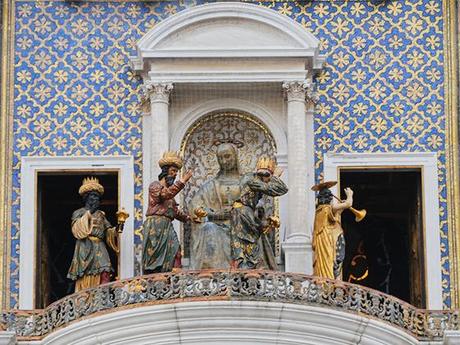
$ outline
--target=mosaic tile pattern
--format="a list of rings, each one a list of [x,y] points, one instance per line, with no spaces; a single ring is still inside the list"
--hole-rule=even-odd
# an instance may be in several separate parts
[[[128,56],[133,55],[136,41],[159,21],[187,7],[196,5],[195,0],[156,2],[48,2],[16,1],[15,46],[15,61],[14,138],[11,276],[11,307],[17,307],[19,271],[19,219],[20,157],[32,155],[134,155],[136,180],[135,220],[136,243],[140,243],[142,166],[141,153],[141,116],[139,106],[139,81],[128,68]],[[292,18],[311,30],[320,40],[322,53],[327,55],[325,71],[318,77],[320,100],[315,119],[317,177],[322,171],[322,157],[325,152],[374,152],[437,151],[439,156],[440,214],[442,253],[444,307],[451,306],[447,233],[444,99],[443,90],[443,44],[441,0],[393,1],[376,7],[364,1],[261,2],[260,4]]]

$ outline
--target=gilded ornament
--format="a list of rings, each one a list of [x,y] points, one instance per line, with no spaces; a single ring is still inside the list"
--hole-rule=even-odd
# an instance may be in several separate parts
[[[95,191],[102,195],[104,193],[104,189],[102,185],[99,184],[99,180],[95,177],[89,177],[84,179],[82,184],[80,188],[79,189],[79,193],[82,197],[85,193],[87,193],[91,191]]]

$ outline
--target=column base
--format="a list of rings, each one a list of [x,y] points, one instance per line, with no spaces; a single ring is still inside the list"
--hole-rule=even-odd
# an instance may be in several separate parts
[[[16,345],[17,343],[16,336],[14,332],[11,332],[4,331],[0,332],[0,345]]]
[[[442,345],[449,345],[460,344],[460,331],[445,331]]]
[[[303,234],[293,234],[282,244],[282,248],[284,253],[285,268],[285,272],[299,273],[311,275],[313,272],[313,255],[311,242],[310,238]]]

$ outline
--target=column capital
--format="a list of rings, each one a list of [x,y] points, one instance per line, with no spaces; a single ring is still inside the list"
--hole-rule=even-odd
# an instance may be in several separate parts
[[[319,96],[316,85],[315,83],[312,83],[308,86],[306,96],[308,101],[314,105],[316,105],[317,104],[319,100]]]
[[[150,100],[151,103],[160,102],[169,104],[169,98],[170,94],[173,89],[173,83],[144,83],[142,86],[142,97],[145,101]]]
[[[285,92],[288,101],[303,101],[307,100],[312,103],[316,104],[318,100],[318,95],[316,90],[316,86],[313,82],[306,80],[301,81],[287,81],[282,84],[283,89]]]
[[[307,90],[310,84],[307,80],[302,80],[304,81],[289,81],[283,82],[282,87],[284,91],[288,101],[305,101]]]

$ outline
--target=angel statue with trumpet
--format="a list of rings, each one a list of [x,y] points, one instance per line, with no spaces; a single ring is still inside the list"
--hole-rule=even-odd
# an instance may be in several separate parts
[[[349,188],[345,188],[346,200],[343,201],[333,195],[329,188],[336,185],[337,181],[326,181],[318,184],[312,187],[312,190],[318,192],[313,234],[313,242],[312,244],[314,253],[313,260],[313,271],[316,276],[342,280],[342,266],[345,256],[345,241],[343,231],[341,224],[341,215],[344,210],[348,209],[356,215],[356,221],[360,221],[365,217],[366,210],[359,211],[352,208],[353,200],[353,191]],[[333,202],[333,198],[337,198],[337,202]]]
[[[71,265],[68,274],[69,279],[76,281],[75,291],[93,287],[110,281],[110,275],[113,271],[106,245],[107,245],[119,255],[119,235],[123,230],[124,224],[129,215],[123,209],[117,212],[117,219],[118,223],[115,228],[108,222],[103,211],[99,210],[100,202],[102,196],[104,192],[104,188],[94,176],[83,179],[83,183],[78,192],[82,196],[85,206],[73,212],[71,220],[72,233],[77,240]]]

